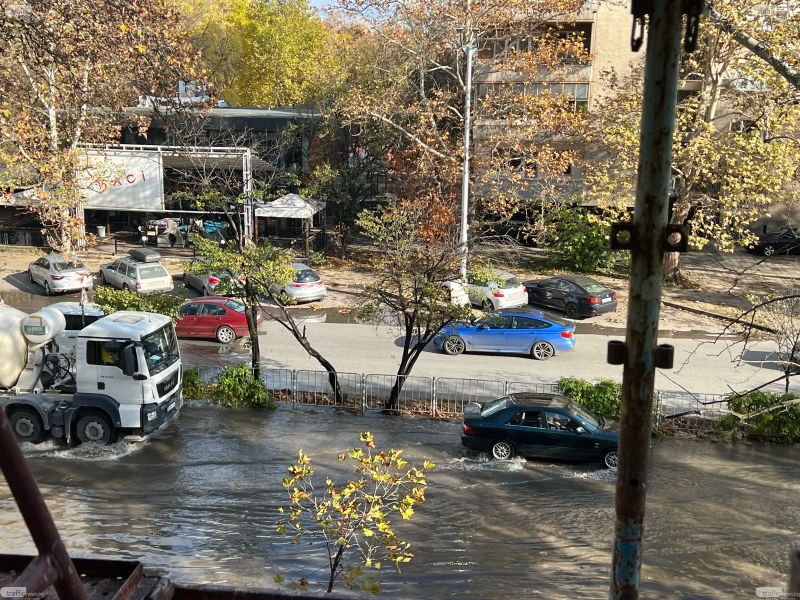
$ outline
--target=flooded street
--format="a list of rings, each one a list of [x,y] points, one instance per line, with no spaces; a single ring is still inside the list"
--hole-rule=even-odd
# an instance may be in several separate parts
[[[359,431],[373,431],[378,448],[402,447],[412,465],[428,458],[438,465],[428,479],[427,501],[409,522],[395,522],[397,535],[412,542],[415,559],[399,575],[390,569],[380,572],[385,597],[427,598],[599,598],[607,595],[614,521],[614,473],[592,464],[551,464],[518,460],[502,463],[465,455],[460,444],[460,423],[422,419],[338,414],[329,409],[296,409],[283,405],[273,412],[247,409],[235,411],[203,406],[185,406],[178,423],[147,443],[66,449],[51,442],[24,450],[69,549],[75,555],[137,560],[165,569],[175,581],[270,587],[278,573],[289,579],[308,578],[312,590],[325,576],[326,561],[322,547],[293,544],[275,532],[278,507],[288,502],[280,481],[301,447],[311,456],[320,487],[328,475],[341,482],[346,475],[335,454],[357,444]],[[722,444],[675,438],[654,441],[646,523],[642,590],[646,598],[751,598],[758,586],[785,586],[789,547],[800,547],[800,512],[795,509],[800,490],[798,451],[794,448]],[[0,488],[0,552],[35,553],[4,481]]]

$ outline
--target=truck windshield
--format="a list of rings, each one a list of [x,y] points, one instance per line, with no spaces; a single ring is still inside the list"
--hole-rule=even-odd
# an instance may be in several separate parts
[[[180,357],[178,344],[173,325],[170,323],[162,328],[142,338],[142,345],[147,366],[151,375],[158,373],[176,362]]]

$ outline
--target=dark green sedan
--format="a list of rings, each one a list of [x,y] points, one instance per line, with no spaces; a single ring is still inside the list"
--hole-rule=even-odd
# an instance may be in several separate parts
[[[465,410],[462,437],[462,444],[469,449],[490,454],[495,459],[508,460],[517,455],[534,458],[585,461],[601,461],[607,468],[617,468],[618,432],[607,425],[603,417],[588,410],[565,396],[541,393],[526,393],[505,396],[482,405],[470,403]]]

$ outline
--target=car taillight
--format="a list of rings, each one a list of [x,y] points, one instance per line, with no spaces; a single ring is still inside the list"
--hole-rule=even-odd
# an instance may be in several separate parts
[[[615,300],[617,299],[617,293],[615,292],[613,293],[612,294],[612,299]]]
[[[527,292],[527,288],[523,286],[522,288],[522,292],[525,293]]]
[[[211,276],[209,277],[208,278],[208,283],[211,285],[216,285],[220,283],[220,279],[216,277]]]
[[[573,332],[571,331],[562,331],[560,334],[562,338],[569,339],[573,337]]]
[[[491,294],[495,297],[504,297],[504,293],[503,292],[498,290],[494,290]]]
[[[55,275],[51,274],[50,276],[51,280],[53,280],[55,281],[64,279],[67,276],[59,275]]]
[[[596,297],[589,297],[588,300],[591,303],[601,303],[602,301],[600,298]]]
[[[170,285],[174,285],[173,278],[170,274],[169,279],[169,281]]]
[[[135,288],[138,290],[140,290],[142,286],[141,287],[141,283],[137,281],[135,285]]]
[[[239,279],[240,282],[245,283],[247,278],[246,277],[245,275],[240,275],[238,279]]]
[[[466,435],[475,435],[475,431],[473,427],[466,423],[464,423],[463,426],[463,433]]]

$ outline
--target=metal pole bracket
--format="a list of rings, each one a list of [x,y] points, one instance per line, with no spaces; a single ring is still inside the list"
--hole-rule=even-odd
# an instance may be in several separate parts
[[[607,348],[607,363],[614,365],[618,365],[625,364],[627,356],[627,346],[625,342],[621,340],[609,340]]]
[[[630,250],[634,247],[636,240],[634,224],[630,222],[617,222],[611,224],[610,233],[610,247],[614,250],[622,250],[620,249]]]
[[[699,34],[699,20],[705,9],[705,0],[681,0],[681,14],[687,16],[684,40],[684,48],[686,52],[692,52],[696,47]],[[652,17],[654,6],[654,0],[631,0],[631,12],[633,16],[631,35],[631,50],[636,52],[643,46],[646,17]]]
[[[669,224],[665,226],[664,235],[664,252],[684,252],[688,251],[689,230],[687,226],[675,224]]]

